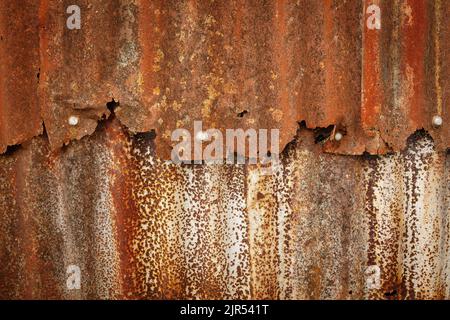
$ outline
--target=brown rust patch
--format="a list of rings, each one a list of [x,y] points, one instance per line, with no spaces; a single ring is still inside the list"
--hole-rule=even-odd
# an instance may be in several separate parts
[[[33,137],[42,133],[42,121],[40,117],[40,108],[38,102],[38,76],[40,71],[39,58],[39,39],[38,2],[25,0],[20,3],[14,2],[4,2],[0,8],[0,135],[0,154],[6,151],[7,146],[19,144]]]

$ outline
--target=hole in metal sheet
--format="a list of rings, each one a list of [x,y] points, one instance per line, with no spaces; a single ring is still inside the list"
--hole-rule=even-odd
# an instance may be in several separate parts
[[[325,128],[318,128],[314,129],[314,140],[316,144],[319,143],[321,143],[327,141],[330,137],[333,131],[334,127],[334,125],[331,125]]]
[[[111,113],[113,113],[115,109],[119,106],[120,106],[120,105],[119,101],[116,102],[113,98],[112,101],[108,102],[106,105],[108,109]]]
[[[246,113],[247,115],[248,111],[247,110],[243,110],[243,111],[237,114],[238,117],[243,118]]]
[[[156,135],[156,134],[155,130],[152,130],[148,132],[144,132],[136,133],[134,136],[137,138],[135,139],[144,140],[151,140],[155,139]]]
[[[19,149],[20,149],[21,145],[19,144],[15,144],[17,145],[13,145],[7,146],[7,148],[4,154],[3,155],[7,156],[12,154]]]

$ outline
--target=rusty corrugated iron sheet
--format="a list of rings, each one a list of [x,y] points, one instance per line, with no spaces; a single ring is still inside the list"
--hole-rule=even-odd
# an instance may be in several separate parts
[[[142,1],[76,1],[81,8],[82,26],[79,30],[66,29],[66,9],[73,1],[26,0],[0,3],[0,154],[0,214],[0,298],[193,298],[292,299],[297,298],[386,299],[450,298],[449,233],[449,116],[447,107],[449,97],[450,5],[443,1],[400,0],[390,1]],[[176,128],[192,129],[194,120],[202,120],[205,128],[281,129],[281,161],[270,176],[256,165],[175,165],[166,161],[171,147],[170,134]],[[381,8],[381,29],[366,28],[367,9],[374,3]],[[81,267],[81,289],[69,290],[66,285],[68,265]],[[322,129],[333,126],[345,135],[341,141],[317,141]],[[440,114],[444,125],[433,128],[431,118]],[[74,127],[67,122],[72,115],[80,119]],[[374,274],[379,274],[379,281],[371,282]]]
[[[155,138],[147,133],[131,137],[126,129],[115,119],[106,122],[91,136],[70,144],[60,152],[52,152],[47,139],[38,136],[0,159],[0,298],[226,298],[283,299],[302,298],[377,299],[450,298],[449,239],[449,155],[436,149],[432,140],[427,134],[418,134],[410,138],[406,151],[387,156],[342,156],[323,153],[311,130],[301,129],[296,140],[289,145],[273,175],[263,175],[259,167],[252,165],[174,165],[155,157]],[[66,286],[68,265],[78,265],[81,269],[81,290],[68,290]],[[378,287],[368,287],[367,269],[379,267],[380,282]]]
[[[22,143],[43,132],[41,121],[37,87],[40,74],[39,47],[39,23],[37,14],[38,3],[34,1],[15,2],[11,1],[3,1],[0,6],[0,128],[0,154],[4,152],[7,146]],[[22,9],[25,5],[27,10]]]
[[[81,29],[70,30],[65,26],[68,15],[65,10],[73,2],[56,0],[27,1],[2,5],[2,37],[0,55],[3,76],[0,91],[2,95],[0,150],[5,152],[6,146],[21,143],[40,133],[44,124],[53,149],[94,132],[99,119],[110,113],[105,104],[113,99],[121,104],[116,110],[117,118],[132,132],[146,132],[156,129],[156,149],[162,158],[168,159],[171,144],[170,134],[176,128],[192,129],[194,120],[202,120],[206,128],[281,129],[281,149],[294,138],[299,123],[304,120],[309,128],[334,126],[346,134],[341,142],[331,140],[324,144],[324,151],[342,154],[382,154],[403,149],[408,137],[417,130],[426,129],[433,138],[439,151],[449,147],[449,125],[434,129],[431,118],[439,114],[447,125],[450,121],[447,109],[449,94],[450,23],[447,18],[450,14],[449,4],[441,0],[311,1],[137,1],[127,0],[90,2],[85,0],[76,1],[81,10]],[[369,29],[366,25],[369,5],[377,4],[381,11],[381,29]],[[80,116],[80,121],[75,128],[68,125],[70,115]],[[40,77],[39,86],[36,75],[39,71]]]

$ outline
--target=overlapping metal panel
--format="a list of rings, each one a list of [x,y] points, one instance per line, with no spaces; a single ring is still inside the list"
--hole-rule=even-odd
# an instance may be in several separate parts
[[[450,5],[441,0],[307,1],[146,1],[142,0],[76,1],[81,10],[81,30],[66,29],[67,8],[73,1],[28,0],[0,3],[0,154],[0,214],[0,298],[220,298],[289,299],[298,298],[387,299],[450,298],[449,233],[449,108]],[[272,175],[265,175],[257,165],[177,165],[167,162],[171,144],[170,133],[177,128],[192,129],[194,120],[202,120],[205,128],[281,129],[281,161]],[[374,3],[381,8],[381,29],[366,28],[367,8]],[[341,141],[317,141],[317,129],[333,126],[345,135]],[[70,290],[66,284],[70,264],[81,267],[81,289]],[[433,128],[431,118],[440,114],[444,125]],[[113,100],[119,103],[112,114],[105,104]],[[80,119],[74,127],[67,122],[72,115]]]
[[[145,134],[132,137],[116,120],[112,120],[90,137],[71,144],[60,153],[51,152],[48,141],[40,136],[0,159],[0,296],[4,298],[253,298],[261,299],[322,298],[358,299],[363,298],[449,298],[449,156],[444,152],[436,152],[430,136],[418,135],[411,138],[407,151],[389,156],[344,156],[325,154],[314,141],[313,133],[305,129],[300,131],[297,140],[289,145],[273,175],[263,175],[256,165],[173,165],[155,157],[154,138]],[[67,290],[68,265],[78,265],[81,270],[81,290]],[[379,286],[368,286],[370,268],[379,268]]]
[[[449,126],[433,127],[431,119],[438,114],[446,124],[450,122],[446,107],[449,97],[450,25],[447,18],[450,14],[449,4],[441,0],[353,1],[179,1],[76,1],[81,11],[81,28],[73,30],[66,28],[67,9],[73,2],[56,0],[26,1],[2,5],[2,72],[11,76],[2,80],[2,123],[1,148],[23,142],[42,131],[43,121],[53,149],[93,132],[100,118],[110,113],[105,104],[113,99],[121,104],[116,111],[118,119],[132,132],[156,130],[158,155],[169,159],[172,131],[177,128],[192,129],[194,120],[201,120],[206,128],[281,129],[281,149],[294,138],[298,123],[304,120],[309,128],[335,126],[346,135],[340,143],[329,141],[324,145],[325,151],[343,154],[380,154],[404,149],[407,138],[417,130],[425,129],[431,134],[440,150],[448,148]],[[380,7],[381,29],[368,29],[366,20],[370,18],[369,7],[374,4]],[[70,127],[67,122],[71,114],[81,118],[76,128]],[[14,121],[21,124],[9,129]],[[39,86],[36,76],[40,72]]]
[[[22,5],[17,2],[2,1],[0,8],[0,70],[1,74],[0,81],[0,153],[4,152],[7,146],[22,143],[42,133],[42,121],[40,115],[37,86],[40,75],[39,46],[39,25],[37,13],[38,4],[34,1],[27,1],[26,5],[27,10],[23,10]]]

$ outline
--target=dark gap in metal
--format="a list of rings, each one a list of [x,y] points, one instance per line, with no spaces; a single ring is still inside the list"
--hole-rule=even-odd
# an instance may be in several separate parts
[[[248,111],[247,110],[243,110],[243,111],[237,114],[237,115],[239,118],[243,118],[246,113],[247,115]]]
[[[120,102],[118,101],[116,102],[113,98],[111,101],[106,104],[106,105],[108,109],[111,113],[114,113],[114,111],[119,105],[120,107]]]
[[[316,144],[326,142],[330,137],[332,133],[335,126],[333,125],[331,125],[325,128],[318,127],[313,130],[314,134],[314,141]]]
[[[3,155],[8,156],[12,155],[15,152],[21,148],[21,145],[19,144],[15,144],[17,145],[13,145],[7,146],[7,148]]]

